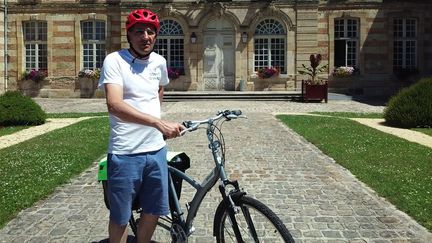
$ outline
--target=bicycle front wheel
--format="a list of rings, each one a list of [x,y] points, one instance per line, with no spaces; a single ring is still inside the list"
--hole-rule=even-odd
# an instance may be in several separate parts
[[[240,212],[235,214],[235,220],[238,226],[242,240],[238,240],[234,232],[234,226],[230,219],[228,209],[224,201],[219,206],[216,212],[214,224],[215,224],[215,231],[217,242],[221,243],[230,242],[269,242],[273,243],[278,242],[294,242],[293,238],[279,217],[269,208],[258,200],[245,196],[244,196],[235,201],[236,205],[240,207]]]

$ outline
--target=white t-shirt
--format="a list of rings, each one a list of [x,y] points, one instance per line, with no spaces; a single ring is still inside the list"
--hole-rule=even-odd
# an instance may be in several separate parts
[[[169,82],[165,58],[156,53],[152,52],[147,60],[136,59],[132,62],[134,58],[126,48],[119,51],[111,53],[105,58],[98,87],[103,88],[105,84],[109,83],[121,85],[123,88],[123,100],[130,105],[142,112],[158,118],[162,117],[159,97],[159,86],[166,86]],[[108,152],[115,154],[132,154],[159,150],[166,145],[161,132],[155,128],[139,124],[124,121],[110,113],[109,117],[110,123],[110,135]]]

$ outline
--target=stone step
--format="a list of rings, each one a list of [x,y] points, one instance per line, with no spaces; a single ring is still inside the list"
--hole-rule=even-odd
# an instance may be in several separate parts
[[[166,91],[164,94],[164,101],[197,100],[250,100],[248,101],[259,100],[261,101],[266,100],[301,100],[302,96],[300,91],[290,91],[286,92],[280,91],[256,91],[252,92],[232,91],[217,91],[213,92],[201,91],[189,91],[185,92],[171,91]]]

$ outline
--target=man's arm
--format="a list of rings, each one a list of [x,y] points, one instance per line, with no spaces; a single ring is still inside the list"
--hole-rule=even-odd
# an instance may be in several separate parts
[[[163,86],[159,86],[159,91],[158,91],[160,103],[162,105],[164,93],[164,87]]]
[[[180,135],[180,131],[184,129],[182,125],[177,123],[165,121],[158,118],[141,112],[125,102],[124,103],[123,96],[123,89],[120,85],[114,84],[105,84],[106,98],[107,105],[109,113],[114,115],[125,121],[150,126],[155,128],[162,132],[163,135],[168,138],[172,138],[176,137]],[[159,93],[160,96],[160,90]]]

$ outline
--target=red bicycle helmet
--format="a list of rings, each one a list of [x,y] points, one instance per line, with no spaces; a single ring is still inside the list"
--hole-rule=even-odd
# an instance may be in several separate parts
[[[126,23],[126,30],[127,30],[137,23],[141,23],[153,25],[156,29],[157,33],[159,31],[160,27],[160,23],[157,15],[151,11],[146,9],[138,9],[133,11],[128,15]]]

